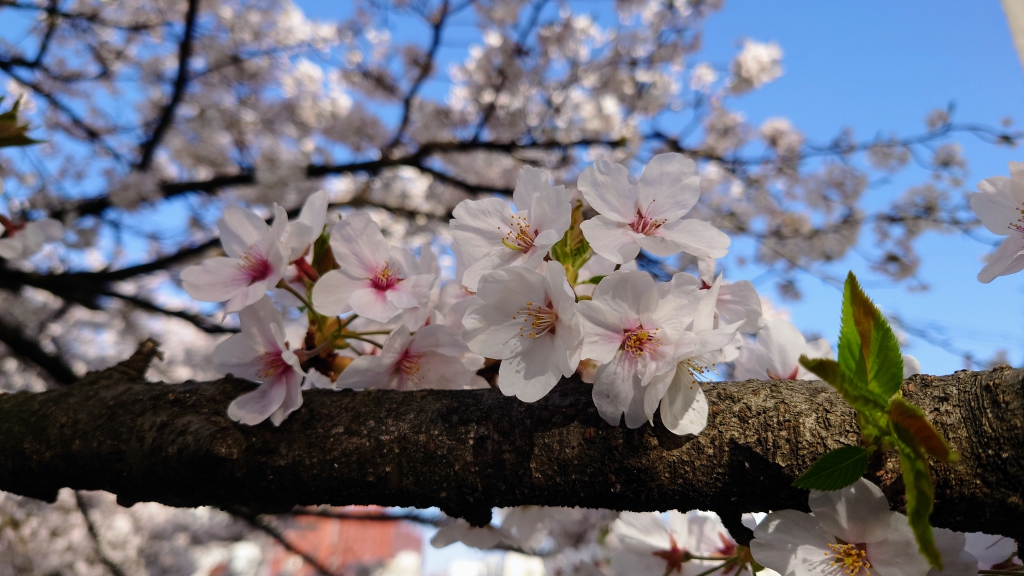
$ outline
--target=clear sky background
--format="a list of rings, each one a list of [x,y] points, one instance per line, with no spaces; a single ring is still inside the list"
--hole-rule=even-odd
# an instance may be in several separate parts
[[[723,11],[709,20],[705,33],[706,52],[715,60],[729,57],[739,37],[778,41],[784,51],[785,76],[744,99],[741,108],[755,124],[776,114],[787,117],[813,140],[824,141],[848,125],[862,138],[879,133],[915,133],[923,129],[925,113],[955,101],[958,119],[996,125],[1005,115],[1024,123],[1024,78],[1000,4],[994,0],[869,2],[794,0],[777,1],[728,0]],[[1013,364],[1020,365],[1024,348],[1024,275],[1005,277],[983,286],[975,278],[988,247],[964,236],[928,234],[919,245],[922,255],[922,277],[932,286],[928,292],[915,293],[863,275],[877,304],[915,324],[944,336],[952,347],[972,351],[976,357],[987,358],[998,348],[1008,349]],[[839,292],[807,276],[800,282],[807,298],[790,306],[794,321],[802,330],[817,332],[834,341],[838,331]],[[969,187],[991,175],[1008,175],[1007,161],[1024,161],[1024,150],[997,148],[972,139],[964,139],[964,154],[970,164]],[[961,358],[911,336],[908,351],[921,359],[925,373],[945,374],[964,367]],[[902,192],[906,185],[921,181],[921,174],[911,171],[910,178],[899,178],[891,185],[868,192],[867,206],[879,206]],[[831,269],[840,274],[851,267],[860,275],[867,266],[855,255]]]

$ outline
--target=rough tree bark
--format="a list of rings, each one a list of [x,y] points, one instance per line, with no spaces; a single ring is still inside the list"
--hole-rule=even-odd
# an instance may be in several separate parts
[[[625,510],[712,509],[733,525],[740,512],[787,508],[806,509],[806,492],[792,488],[790,482],[827,450],[860,441],[854,414],[835,392],[820,383],[747,381],[706,385],[711,411],[707,429],[697,437],[675,437],[658,423],[635,430],[609,426],[595,412],[589,386],[574,380],[563,381],[545,399],[529,405],[495,391],[306,391],[304,405],[277,429],[268,422],[251,428],[228,420],[225,409],[232,399],[252,388],[252,383],[232,378],[170,385],[147,382],[143,375],[156,349],[147,343],[131,359],[108,370],[93,373],[61,391],[0,395],[0,489],[52,501],[61,487],[114,492],[122,505],[151,500],[175,506],[209,505],[254,513],[286,511],[297,505],[340,504],[435,507],[477,523],[489,521],[491,507],[523,505],[574,506]],[[961,372],[945,377],[917,376],[904,383],[904,396],[921,407],[961,456],[959,464],[932,466],[937,488],[933,524],[963,531],[983,531],[1024,538],[1024,372],[1004,367],[985,372]],[[889,456],[875,477],[899,508],[902,489],[894,456]]]

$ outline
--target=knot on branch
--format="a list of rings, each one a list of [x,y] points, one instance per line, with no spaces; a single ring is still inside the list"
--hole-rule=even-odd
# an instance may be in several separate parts
[[[159,343],[155,340],[150,338],[141,343],[131,357],[109,369],[119,371],[127,376],[134,377],[143,378],[146,372],[152,363],[154,358],[163,359],[163,354],[159,349]]]

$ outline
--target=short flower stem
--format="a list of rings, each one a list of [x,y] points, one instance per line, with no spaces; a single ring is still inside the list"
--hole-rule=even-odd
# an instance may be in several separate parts
[[[301,363],[306,361],[311,358],[312,358],[329,349],[333,348],[334,343],[328,340],[311,350],[296,350],[294,353]]]
[[[304,256],[296,260],[295,264],[298,270],[307,278],[311,281],[314,282],[318,281],[320,277],[319,273],[307,262]]]
[[[357,332],[351,333],[359,336],[380,335],[387,335],[391,334],[391,331],[383,330],[381,331],[375,331]]]
[[[734,560],[734,557],[724,557],[720,556],[716,557],[710,557],[702,556],[690,555],[686,557],[692,560],[711,561],[725,561]]]
[[[371,344],[380,349],[382,349],[383,345],[376,342],[367,338],[358,335],[352,334],[343,334],[342,338],[348,339],[352,339],[362,341]]]
[[[722,564],[714,567],[695,575],[696,576],[707,576],[732,564],[736,562],[737,558],[733,557],[728,560]]]
[[[349,325],[356,319],[359,317],[357,314],[353,314],[347,319],[341,323],[339,330],[343,330]]]
[[[307,298],[302,295],[296,290],[292,287],[283,279],[278,283],[277,287],[285,290],[289,292],[295,296],[305,305],[307,309],[315,311],[312,305]]]

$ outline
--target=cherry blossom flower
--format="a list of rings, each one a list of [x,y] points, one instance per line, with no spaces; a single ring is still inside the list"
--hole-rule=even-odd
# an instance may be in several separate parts
[[[762,323],[762,311],[761,300],[754,287],[749,281],[726,282],[723,279],[715,307],[715,318],[720,324],[727,325],[741,322],[738,331],[749,334],[757,333]],[[699,278],[685,273],[680,273],[673,276],[673,281],[682,289],[692,289],[707,290],[711,288],[715,278],[715,260],[708,258],[698,258]]]
[[[735,565],[730,565],[719,571],[707,572],[737,554],[738,547],[716,514],[697,510],[683,514],[674,510],[667,513],[667,525],[665,515],[652,512],[645,513],[623,512],[611,526],[611,532],[622,547],[622,551],[611,556],[611,564],[615,574],[627,574],[631,576],[659,576],[713,574],[749,575],[750,571],[746,567],[738,572]],[[722,560],[694,560],[690,556],[700,556],[706,558],[722,558]]]
[[[696,346],[696,336],[685,329],[692,320],[698,299],[688,291],[674,290],[670,283],[656,284],[649,274],[640,271],[620,272],[605,277],[596,289],[592,300],[580,302],[579,308],[584,331],[582,356],[600,363],[594,378],[593,399],[602,417],[612,425],[618,425],[624,412],[627,427],[637,428],[646,421],[644,389],[654,378],[676,368],[678,350],[693,350]]]
[[[218,222],[222,247],[229,257],[217,257],[206,260],[201,265],[188,267],[181,274],[184,289],[196,300],[210,302],[226,302],[225,311],[229,313],[238,311],[258,301],[283,278],[287,265],[287,257],[282,248],[280,240],[287,226],[287,215],[281,207],[275,205],[275,218],[272,226],[267,226],[266,222],[250,211],[237,207],[228,207]]]
[[[580,227],[595,252],[620,265],[634,259],[642,248],[658,256],[669,256],[682,251],[701,257],[718,258],[726,255],[730,242],[729,236],[704,221],[683,218],[695,205],[700,195],[700,179],[695,163],[679,154],[660,154],[651,159],[638,182],[631,182],[625,166],[600,160],[583,171],[578,180],[578,187],[583,196],[599,215],[582,223]]]
[[[438,389],[458,389],[486,387],[486,382],[465,366],[461,357],[469,351],[454,331],[444,325],[429,325],[412,334],[405,325],[400,325],[389,337],[379,355],[364,355],[353,360],[338,377],[337,388],[365,389],[376,388],[403,390]]]
[[[325,190],[320,190],[307,198],[297,219],[289,222],[282,238],[282,243],[288,252],[288,261],[293,262],[303,256],[309,249],[311,245],[323,232],[326,222],[329,203],[329,193]]]
[[[276,427],[290,414],[302,405],[301,385],[305,374],[301,368],[299,359],[286,342],[282,315],[266,296],[238,313],[242,331],[218,345],[213,354],[216,370],[262,383],[257,389],[235,399],[228,407],[228,417],[247,425],[256,425],[269,418]]]
[[[714,367],[721,357],[721,349],[732,341],[744,320],[714,328],[716,302],[720,301],[719,291],[723,287],[720,277],[701,297],[696,309],[690,332],[694,334],[691,346],[676,350],[676,367],[654,378],[647,387],[644,397],[644,411],[652,425],[654,411],[659,408],[663,423],[668,430],[678,435],[697,434],[703,430],[707,423],[708,405],[699,381]],[[678,273],[671,282],[672,290],[678,290],[676,282],[687,283],[692,276]]]
[[[731,91],[738,94],[744,93],[757,88],[780,77],[783,72],[781,62],[783,54],[781,49],[775,42],[763,43],[748,39],[744,43],[741,51],[731,63],[730,68],[732,75],[729,81],[729,86]]]
[[[479,280],[486,272],[514,265],[534,269],[540,265],[551,246],[562,238],[571,223],[571,193],[563,186],[551,186],[546,172],[528,166],[521,169],[513,196],[517,211],[513,213],[506,201],[496,198],[463,201],[454,209],[450,229],[453,238],[471,263],[463,275],[463,283],[470,291],[476,291]]]
[[[755,343],[742,346],[735,364],[735,375],[738,380],[754,379],[767,380],[818,380],[816,376],[799,364],[799,356],[805,355],[811,358],[832,358],[831,345],[824,339],[807,342],[798,329],[786,320],[776,318],[766,320],[763,327],[757,332]]]
[[[59,241],[63,236],[64,230],[63,226],[59,221],[48,218],[18,224],[13,222],[5,216],[0,215],[0,257],[9,260],[24,259],[35,255],[45,243]]]
[[[917,552],[917,544],[905,516],[891,511],[884,495],[878,487],[864,479],[859,479],[856,483],[840,490],[831,492],[810,491],[809,506],[813,515],[791,510],[771,512],[754,531],[755,538],[750,545],[753,556],[757,562],[786,576],[821,574],[828,576],[925,576],[930,568],[926,559]]]
[[[497,386],[506,395],[514,395],[525,402],[534,402],[545,396],[563,377],[571,376],[578,366],[582,349],[582,330],[577,314],[575,297],[567,282],[564,268],[559,265],[546,266],[543,274],[518,266],[507,267],[487,273],[480,279],[475,303],[470,306],[463,320],[465,330],[463,337],[471,350],[487,358],[501,359]]]
[[[327,272],[315,285],[312,292],[312,303],[319,314],[335,316],[352,310],[361,316],[385,323],[406,310],[424,305],[428,300],[435,276],[431,274],[410,275],[400,267],[378,226],[366,212],[356,212],[336,224],[331,233],[331,246],[340,269]]]
[[[978,275],[978,280],[983,283],[989,283],[997,277],[1012,274],[1024,270],[1024,163],[1011,162],[1009,166],[1012,177],[995,176],[982,181],[978,186],[979,193],[968,194],[972,210],[985,227],[993,234],[1006,237],[994,253],[990,255],[987,262]]]

